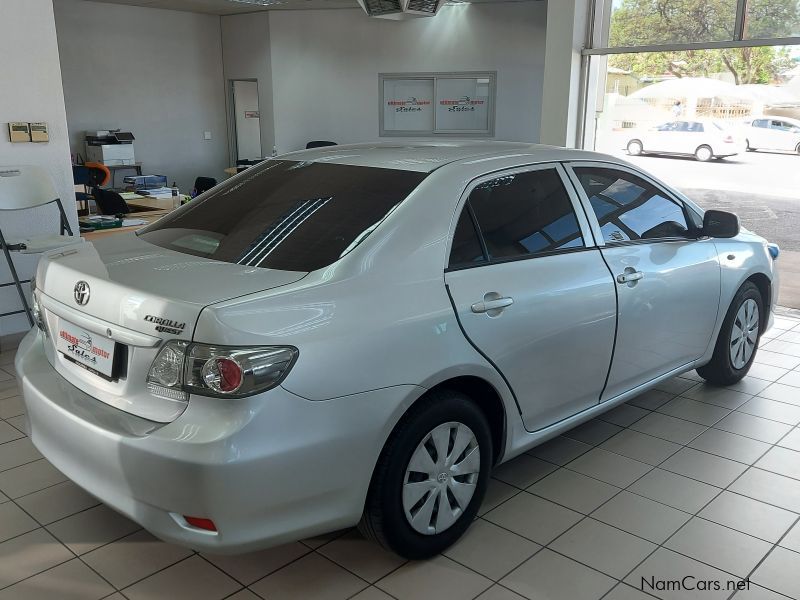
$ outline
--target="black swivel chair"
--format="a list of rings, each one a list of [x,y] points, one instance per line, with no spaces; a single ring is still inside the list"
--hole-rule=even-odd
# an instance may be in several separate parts
[[[111,190],[96,188],[94,192],[95,201],[99,212],[104,215],[108,215],[127,214],[131,212],[130,208],[120,194]]]
[[[315,141],[311,141],[307,143],[306,148],[307,149],[317,148],[337,145],[337,142],[317,140]]]
[[[192,198],[193,198],[211,189],[217,185],[217,181],[215,178],[205,177],[198,177],[195,181],[193,190],[192,194]]]

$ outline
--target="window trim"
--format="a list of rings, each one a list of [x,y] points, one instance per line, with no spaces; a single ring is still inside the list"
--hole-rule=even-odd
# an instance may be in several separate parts
[[[695,211],[690,204],[673,190],[647,174],[626,165],[611,162],[591,161],[568,161],[563,164],[567,174],[580,200],[582,206],[587,215],[598,247],[615,247],[667,242],[691,242],[699,240],[702,236],[690,237],[668,237],[606,242],[602,233],[598,218],[595,214],[588,196],[574,170],[576,168],[614,169],[641,178],[661,192],[664,197],[676,203],[681,209],[688,225],[692,226],[694,222],[688,213],[689,209]],[[699,217],[703,213],[698,213]],[[690,229],[690,234],[694,232]]]
[[[481,175],[471,180],[462,192],[453,214],[448,233],[448,240],[446,248],[444,273],[525,260],[529,260],[562,254],[596,250],[598,246],[594,233],[581,201],[562,163],[558,161],[541,162],[502,169]],[[481,184],[506,176],[533,172],[548,169],[555,170],[560,179],[576,217],[584,245],[580,247],[565,248],[532,254],[491,259],[488,251],[483,234],[469,200],[472,191]],[[449,262],[456,228],[465,207],[469,212],[470,216],[484,253],[484,262],[450,267]]]

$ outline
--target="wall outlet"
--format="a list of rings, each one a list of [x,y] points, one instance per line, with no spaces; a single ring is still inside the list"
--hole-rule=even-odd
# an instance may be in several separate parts
[[[212,138],[212,132],[210,131],[204,131],[204,139],[207,140],[211,140]]]

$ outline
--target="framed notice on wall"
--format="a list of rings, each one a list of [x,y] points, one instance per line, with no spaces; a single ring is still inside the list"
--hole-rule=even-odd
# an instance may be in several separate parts
[[[433,103],[434,89],[434,79],[401,79],[387,79],[383,81],[383,125],[386,130],[398,133],[418,134],[422,132],[431,132],[434,128],[434,107]]]
[[[494,105],[496,82],[496,72],[471,73],[434,73],[380,74],[379,81],[381,106],[379,115],[381,136],[461,135],[480,136],[494,136]]]

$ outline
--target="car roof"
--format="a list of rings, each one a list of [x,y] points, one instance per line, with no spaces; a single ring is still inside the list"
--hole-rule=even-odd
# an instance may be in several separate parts
[[[281,155],[280,159],[384,168],[424,172],[431,172],[447,164],[492,158],[514,157],[529,156],[533,162],[580,160],[594,159],[618,161],[609,156],[592,152],[545,145],[520,142],[461,140],[450,141],[438,140],[405,140],[394,142],[365,143],[331,146],[299,151]]]

